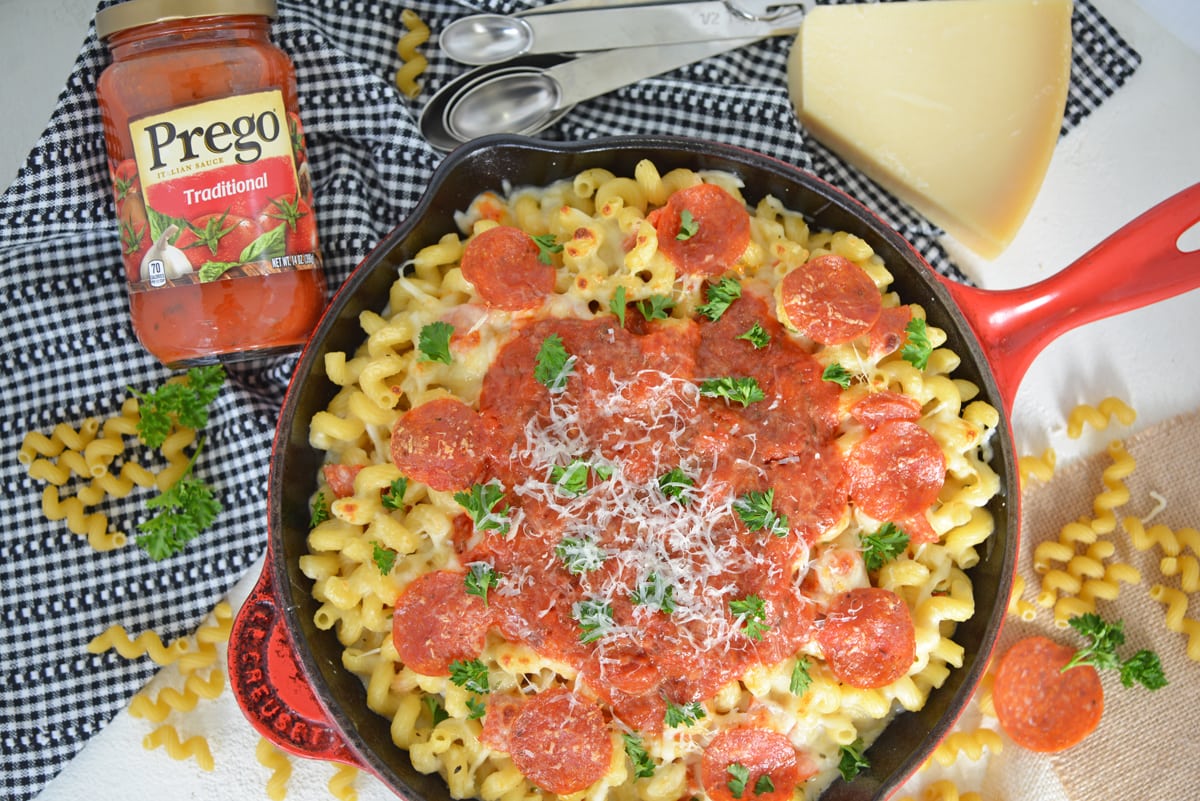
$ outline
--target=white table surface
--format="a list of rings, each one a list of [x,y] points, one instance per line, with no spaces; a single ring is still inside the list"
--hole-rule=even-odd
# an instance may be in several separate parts
[[[991,264],[967,257],[967,270],[982,287],[1005,288],[1033,283],[1057,272],[1142,211],[1200,180],[1200,1],[1187,0],[1094,0],[1095,4],[1143,56],[1144,62],[1127,85],[1060,143],[1035,206],[1012,246]],[[1019,453],[1032,453],[1052,444],[1063,460],[1102,449],[1108,437],[1099,435],[1068,441],[1063,428],[1064,415],[1075,403],[1117,394],[1140,412],[1135,431],[1200,406],[1200,292],[1194,291],[1152,307],[1086,326],[1057,339],[1034,361],[1018,393],[1012,414]],[[265,798],[268,772],[253,757],[257,738],[228,691],[215,701],[205,701],[179,721],[180,729],[208,736],[216,763],[214,772],[201,771],[193,761],[176,762],[161,751],[145,751],[140,744],[152,725],[121,712],[44,790],[40,801],[159,801],[163,798],[232,801]],[[0,181],[7,185],[49,118],[95,7],[92,0],[0,0],[0,105],[7,117],[0,131]],[[328,799],[333,765],[295,759],[287,797],[296,801]],[[356,781],[361,801],[390,801],[394,797],[365,774]],[[230,601],[240,605],[257,574],[257,568],[232,591]],[[149,688],[154,692],[179,683],[171,668],[159,674]],[[1200,225],[1183,238],[1184,249],[1200,249]]]

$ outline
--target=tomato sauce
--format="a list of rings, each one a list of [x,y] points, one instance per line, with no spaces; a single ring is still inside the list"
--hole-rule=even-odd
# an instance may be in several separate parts
[[[171,368],[220,360],[230,361],[296,349],[304,343],[325,307],[326,292],[294,71],[289,57],[269,40],[269,19],[276,14],[275,0],[248,0],[231,15],[230,4],[206,0],[187,3],[131,0],[98,13],[97,32],[108,43],[114,60],[98,80],[97,93],[103,121],[133,327],[144,348]]]

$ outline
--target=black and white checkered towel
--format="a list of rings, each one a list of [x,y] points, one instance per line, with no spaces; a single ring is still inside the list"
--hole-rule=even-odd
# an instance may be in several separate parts
[[[236,366],[214,408],[198,475],[217,489],[224,510],[214,527],[176,556],[156,564],[134,545],[102,554],[41,512],[41,486],[15,458],[25,432],[116,414],[129,385],[143,390],[159,385],[169,373],[141,349],[131,330],[95,86],[110,57],[92,28],[49,124],[0,202],[0,471],[5,506],[0,548],[0,796],[17,801],[33,797],[157,669],[148,658],[129,661],[112,652],[91,656],[86,642],[117,622],[134,634],[153,628],[167,641],[190,633],[264,551],[267,462],[279,405],[295,361],[287,356]],[[376,242],[412,209],[442,155],[423,142],[415,125],[421,102],[465,69],[440,56],[431,42],[422,49],[431,59],[418,102],[406,100],[393,85],[402,7],[412,8],[436,32],[457,16],[480,11],[512,13],[540,0],[281,0],[274,38],[296,63],[328,279],[336,288]],[[750,148],[806,168],[863,200],[915,243],[940,270],[956,275],[933,227],[804,135],[796,123],[783,80],[789,40],[778,37],[581,104],[543,136],[560,141],[639,133],[690,135]],[[1070,131],[1134,72],[1141,59],[1086,0],[1075,0],[1075,67],[1062,132]],[[146,516],[147,490],[99,507],[131,539]]]

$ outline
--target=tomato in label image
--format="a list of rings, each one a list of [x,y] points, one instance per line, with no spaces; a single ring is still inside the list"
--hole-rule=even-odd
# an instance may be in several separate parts
[[[309,204],[298,196],[291,198],[281,196],[270,200],[267,206],[259,212],[256,222],[257,227],[264,232],[271,231],[282,225],[284,229],[285,250],[287,254],[295,255],[315,252],[318,246],[318,241],[315,216]]]
[[[187,223],[187,227],[179,234],[174,243],[186,256],[196,271],[209,262],[237,263],[246,247],[257,238],[258,231],[253,222],[241,216],[224,213],[203,215]]]

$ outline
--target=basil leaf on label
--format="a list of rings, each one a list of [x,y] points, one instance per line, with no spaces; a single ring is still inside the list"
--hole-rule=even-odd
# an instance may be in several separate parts
[[[151,242],[157,241],[164,231],[172,225],[176,226],[177,230],[176,234],[168,240],[168,244],[175,244],[180,234],[189,228],[187,220],[171,217],[155,210],[147,205],[146,209],[147,219],[150,229],[150,238]]]
[[[279,225],[259,236],[245,247],[239,257],[239,263],[242,264],[279,258],[285,255],[286,251],[285,231],[286,225]]]
[[[240,263],[234,262],[222,262],[210,261],[202,265],[198,272],[199,282],[206,283],[216,280],[223,276],[225,272],[235,267],[240,266]]]

